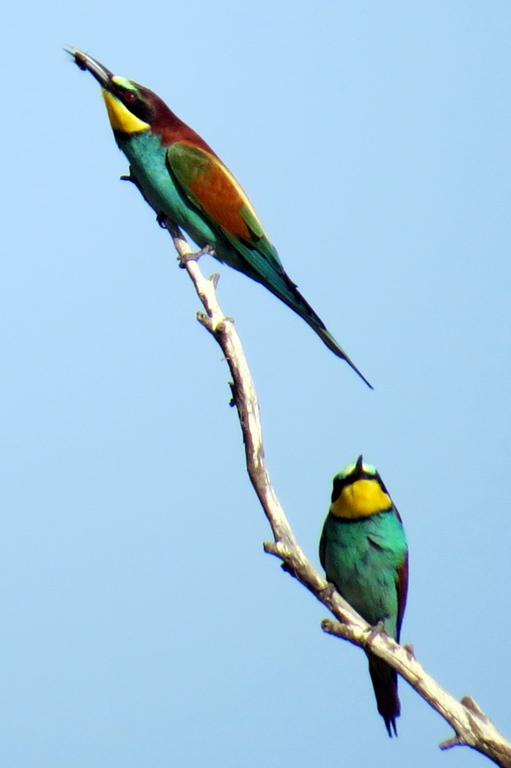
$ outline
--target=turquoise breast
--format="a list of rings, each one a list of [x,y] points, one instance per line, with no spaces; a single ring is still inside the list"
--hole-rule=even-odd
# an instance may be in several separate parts
[[[184,195],[178,187],[166,164],[166,149],[162,144],[159,137],[148,131],[133,135],[128,139],[120,139],[118,144],[129,160],[132,174],[140,185],[147,200],[157,213],[162,212],[187,232],[201,248],[208,243],[215,244],[217,240],[215,233],[190,201]]]

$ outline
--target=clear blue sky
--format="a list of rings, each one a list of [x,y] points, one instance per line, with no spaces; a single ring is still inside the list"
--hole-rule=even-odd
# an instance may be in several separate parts
[[[465,749],[442,755],[435,745],[451,731],[403,682],[399,740],[390,742],[375,708],[363,654],[320,631],[324,610],[261,551],[268,529],[245,474],[239,429],[220,352],[194,318],[199,304],[163,233],[134,188],[117,180],[127,166],[112,137],[97,84],[71,64],[62,45],[82,47],[116,72],[152,87],[218,151],[248,191],[289,273],[375,387],[373,394],[293,314],[259,286],[206,258],[203,269],[222,272],[218,291],[225,311],[236,319],[258,385],[271,475],[301,544],[314,561],[334,474],[361,453],[379,468],[401,512],[409,536],[411,579],[403,636],[430,672],[455,695],[472,694],[506,734],[511,737],[509,698],[511,371],[510,255],[511,7],[508,2],[261,2],[111,3],[7,3],[0,10],[2,77],[2,183],[0,496],[2,500],[0,570],[0,764],[12,768],[247,767],[358,765],[471,766],[483,759]]]

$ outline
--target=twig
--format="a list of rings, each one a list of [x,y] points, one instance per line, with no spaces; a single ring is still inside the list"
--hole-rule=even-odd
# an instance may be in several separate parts
[[[234,403],[237,409],[243,436],[248,474],[272,530],[274,541],[264,543],[264,551],[282,560],[282,567],[296,578],[332,613],[336,620],[326,619],[322,622],[322,631],[346,640],[373,653],[384,660],[402,676],[431,707],[435,709],[454,730],[455,735],[439,745],[444,751],[455,746],[469,746],[504,768],[511,768],[511,743],[504,738],[472,698],[466,697],[459,701],[446,691],[426,672],[409,647],[401,646],[383,632],[375,632],[316,570],[300,548],[273,488],[265,462],[259,407],[252,377],[233,320],[225,316],[219,305],[216,293],[217,275],[207,278],[203,276],[194,253],[176,226],[167,221],[164,223],[172,238],[182,266],[188,272],[206,312],[197,314],[198,319],[212,335],[220,346],[226,359],[233,381],[231,386]]]

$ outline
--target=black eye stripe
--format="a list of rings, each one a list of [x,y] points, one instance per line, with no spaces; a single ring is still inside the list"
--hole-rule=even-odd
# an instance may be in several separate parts
[[[114,90],[115,95],[124,102],[133,103],[135,102],[137,98],[136,94],[120,86],[116,86]]]
[[[121,102],[125,104],[128,109],[136,116],[143,121],[150,124],[153,118],[153,111],[149,104],[144,99],[142,96],[117,84],[113,91],[113,92]]]
[[[345,478],[341,479],[335,478],[333,484],[331,503],[338,499],[343,489],[351,485],[360,480],[364,479],[376,481],[380,486],[384,492],[388,494],[387,490],[379,474],[374,474],[363,472],[362,474],[356,476],[352,474]]]

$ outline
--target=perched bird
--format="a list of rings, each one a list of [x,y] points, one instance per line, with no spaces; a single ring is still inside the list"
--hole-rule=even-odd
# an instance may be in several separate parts
[[[251,203],[233,175],[203,139],[175,115],[157,95],[147,88],[114,74],[89,55],[75,49],[67,49],[79,67],[90,72],[102,87],[108,114],[117,144],[130,162],[130,177],[160,218],[166,218],[183,229],[202,248],[208,245],[213,247],[215,257],[262,284],[306,321],[334,354],[346,361],[368,386],[372,387],[339,345],[285,272],[275,248],[269,240]]]
[[[408,551],[406,538],[400,516],[377,470],[372,466],[364,463],[361,455],[356,462],[334,477],[330,508],[322,532],[319,549],[320,559],[328,579],[357,612],[372,626],[382,624],[387,634],[399,642],[400,632],[406,602],[408,581]],[[368,652],[369,670],[375,693],[378,711],[384,720],[389,736],[397,735],[396,719],[400,714],[397,674],[382,660]]]

